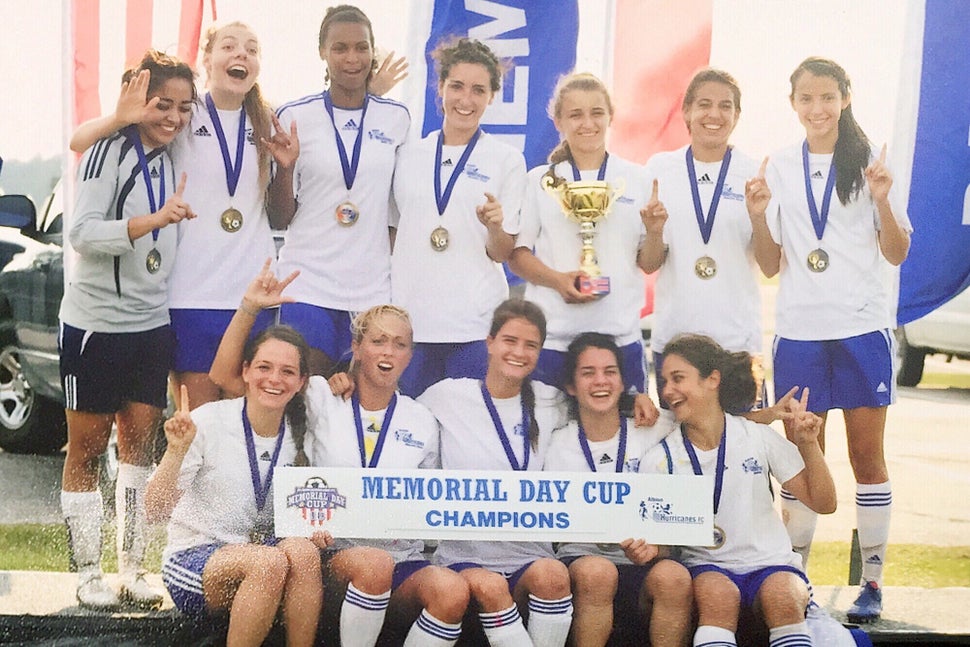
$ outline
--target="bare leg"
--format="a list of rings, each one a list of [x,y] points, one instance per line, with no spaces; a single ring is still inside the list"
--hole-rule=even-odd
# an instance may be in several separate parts
[[[288,647],[309,647],[314,644],[323,601],[323,584],[319,549],[306,538],[292,537],[282,540],[277,546],[285,555],[289,565],[282,598],[282,613],[285,626]]]
[[[618,572],[615,565],[603,557],[592,555],[586,555],[572,562],[568,568],[572,586],[574,613],[570,639],[571,644],[587,647],[602,646],[607,643],[613,627],[613,606],[618,584]]]
[[[736,633],[740,606],[740,593],[736,585],[727,577],[719,572],[707,571],[694,578],[693,583],[694,596],[698,611],[698,626],[714,626]]]
[[[641,607],[648,611],[650,644],[655,647],[684,647],[690,644],[693,609],[693,590],[691,576],[683,565],[673,560],[663,559],[652,566],[641,589]]]

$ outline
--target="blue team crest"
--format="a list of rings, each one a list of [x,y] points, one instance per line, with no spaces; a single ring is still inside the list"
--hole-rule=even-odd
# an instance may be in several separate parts
[[[326,481],[320,477],[311,477],[306,482],[304,486],[296,488],[293,493],[287,496],[286,503],[287,508],[297,507],[301,510],[303,518],[312,525],[321,525],[332,518],[334,511],[338,508],[347,508],[347,500],[345,496],[340,494],[336,488],[329,487]]]
[[[471,179],[477,180],[483,182],[488,182],[490,179],[490,177],[485,175],[478,170],[477,165],[470,164],[466,164],[465,171],[465,175]]]
[[[384,144],[394,144],[393,140],[385,135],[380,129],[372,129],[368,131],[368,135],[369,139],[378,141]]]
[[[414,438],[411,431],[404,429],[395,430],[394,434],[395,440],[407,446],[419,449],[423,449],[426,444],[422,441]]]
[[[728,185],[726,183],[722,191],[721,197],[725,199],[733,200],[738,201],[744,201],[744,195],[734,192],[732,188]]]
[[[744,472],[758,475],[763,473],[764,471],[763,467],[758,463],[757,459],[753,457],[749,457],[743,461],[742,466]]]

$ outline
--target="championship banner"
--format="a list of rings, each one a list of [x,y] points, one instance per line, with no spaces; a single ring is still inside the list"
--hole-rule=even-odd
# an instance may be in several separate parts
[[[681,545],[710,545],[713,532],[713,480],[712,476],[552,472],[365,469],[359,468],[278,467],[273,476],[275,527],[277,536],[308,536],[319,530],[328,530],[334,537],[386,539],[392,538],[616,543],[628,538],[642,538],[654,544]]]
[[[918,105],[915,127],[915,142],[908,205],[908,213],[914,228],[909,256],[901,266],[898,317],[899,324],[907,323],[923,316],[941,305],[970,285],[970,83],[970,57],[953,54],[965,50],[970,40],[970,3],[945,0],[925,0],[924,26],[904,54],[904,60],[923,61],[913,78],[901,77],[901,105],[905,105],[906,93],[919,93],[914,104]]]
[[[484,114],[482,121],[483,130],[499,137],[524,153],[528,169],[542,164],[560,139],[553,124],[546,114],[546,108],[558,78],[575,67],[578,26],[577,0],[560,0],[554,3],[529,0],[436,0],[430,32],[425,49],[427,65],[427,82],[422,137],[441,127],[441,117],[437,75],[431,53],[439,44],[453,38],[465,36],[483,42],[502,60],[510,60],[514,65],[505,74],[500,91]]]

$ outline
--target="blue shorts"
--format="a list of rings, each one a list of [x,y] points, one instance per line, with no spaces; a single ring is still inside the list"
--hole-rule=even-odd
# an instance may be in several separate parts
[[[529,562],[516,570],[508,574],[502,573],[497,571],[493,571],[503,576],[507,581],[510,593],[514,593],[515,587],[525,572],[534,562]],[[456,562],[447,566],[452,570],[459,573],[465,570],[476,568],[486,568],[476,563],[470,562]]]
[[[821,413],[833,409],[853,409],[861,407],[884,407],[895,402],[896,392],[893,365],[895,342],[892,332],[887,329],[839,340],[803,341],[775,337],[773,354],[775,398],[781,397],[794,386],[810,387],[808,410]]]
[[[646,393],[648,384],[645,353],[641,342],[637,341],[620,348],[622,361],[621,372],[625,389],[633,388],[639,393]],[[564,391],[567,378],[564,374],[567,352],[543,348],[540,353],[536,368],[532,374],[532,378]]]
[[[665,382],[662,376],[663,353],[654,352],[653,357],[655,378],[658,391],[658,398],[661,408],[666,409],[670,409],[662,395]],[[767,382],[762,379],[755,401],[749,410],[755,410],[767,408],[769,405],[767,390]],[[758,356],[752,356],[752,363],[757,365],[756,372],[764,373],[760,355]],[[782,395],[787,392],[785,390]]]
[[[427,560],[412,560],[396,563],[393,571],[391,591],[394,591],[412,575],[426,567],[431,566],[431,563]]]
[[[234,314],[233,310],[195,309],[172,309],[170,312],[171,324],[175,339],[174,371],[181,372],[208,373],[214,359],[223,335]],[[276,309],[268,309],[259,313],[252,328],[250,339],[274,323],[276,319]]]
[[[399,388],[402,393],[416,399],[430,386],[446,378],[463,378],[484,379],[488,363],[488,354],[485,340],[460,343],[415,343],[411,360],[399,379]]]
[[[291,326],[303,336],[311,347],[319,350],[335,363],[349,357],[352,339],[351,322],[356,313],[321,307],[305,303],[285,303],[280,306],[279,315],[279,323]]]
[[[101,414],[117,413],[129,402],[138,402],[163,409],[167,403],[167,379],[171,366],[174,342],[170,326],[166,325],[152,330],[132,333],[98,333],[82,330],[61,322],[58,340],[60,355],[60,372],[66,409]]]
[[[809,582],[805,574],[800,570],[792,566],[786,565],[769,566],[747,573],[739,574],[712,564],[706,564],[692,567],[688,569],[693,579],[702,573],[712,571],[720,573],[729,578],[738,588],[740,592],[740,603],[742,609],[747,609],[752,607],[761,586],[768,577],[777,572],[792,572],[805,582],[806,586],[810,588]]]
[[[205,615],[207,611],[202,584],[202,574],[209,559],[223,544],[212,543],[194,547],[170,555],[163,563],[161,568],[163,581],[175,605],[182,613],[192,616],[200,616]]]

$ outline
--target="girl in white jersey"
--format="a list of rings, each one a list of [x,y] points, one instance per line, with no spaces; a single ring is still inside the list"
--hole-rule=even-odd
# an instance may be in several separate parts
[[[806,140],[773,155],[747,187],[746,196],[760,265],[769,278],[780,271],[774,356],[774,375],[776,395],[797,384],[812,388],[809,408],[824,417],[830,409],[843,409],[851,463],[856,481],[856,513],[863,565],[860,595],[847,614],[851,622],[868,622],[880,618],[882,573],[888,536],[892,497],[883,444],[887,408],[895,399],[894,342],[887,269],[902,263],[908,252],[912,229],[886,164],[886,147],[876,159],[867,138],[852,116],[849,78],[839,65],[827,59],[808,58],[791,75],[791,104],[806,130]],[[806,561],[817,517],[783,492],[783,503],[793,544]]]
[[[809,647],[812,643],[805,617],[810,598],[807,580],[773,504],[770,475],[791,493],[820,513],[832,513],[836,506],[835,488],[818,441],[821,419],[805,410],[809,389],[803,390],[802,399],[788,402],[792,417],[785,423],[791,442],[771,428],[738,416],[755,400],[756,384],[747,352],[728,353],[709,337],[684,333],[667,343],[663,370],[665,381],[664,396],[681,427],[644,455],[642,471],[648,472],[714,475],[714,542],[710,547],[684,546],[680,557],[691,573],[699,619],[693,645],[716,646],[734,645],[740,609],[750,609],[768,625],[770,647]]]
[[[348,4],[328,8],[319,30],[319,55],[327,63],[327,90],[283,105],[277,112],[279,125],[270,146],[276,160],[275,174],[268,191],[268,210],[273,226],[288,231],[278,259],[281,273],[300,270],[305,278],[293,287],[295,302],[282,305],[279,319],[303,332],[314,351],[310,367],[314,374],[324,374],[351,349],[350,322],[354,313],[390,300],[391,245],[389,199],[397,152],[407,136],[411,119],[404,105],[370,94],[368,84],[377,69],[372,24],[361,10]]]
[[[177,139],[173,157],[191,179],[184,195],[200,216],[198,221],[178,227],[179,245],[169,284],[169,305],[176,345],[172,377],[174,389],[185,383],[193,408],[222,397],[207,375],[221,337],[250,278],[258,271],[261,260],[276,253],[264,205],[264,192],[269,176],[270,153],[258,142],[269,137],[271,112],[262,97],[257,80],[260,70],[260,47],[255,33],[243,23],[235,22],[209,29],[204,40],[202,64],[206,72],[208,90],[201,105],[196,107],[189,128]],[[131,123],[140,123],[150,106],[145,104],[146,75],[142,74],[123,87],[115,113],[81,125],[71,140],[73,150],[84,150],[96,139]],[[271,313],[265,313],[255,330],[261,330],[272,322]]]
[[[322,585],[319,549],[332,541],[328,533],[316,532],[312,540],[295,536],[278,541],[273,535],[272,482],[276,465],[308,465],[303,446],[307,423],[303,395],[308,375],[306,342],[295,331],[282,325],[267,329],[246,347],[242,379],[245,385],[244,398],[209,403],[189,413],[188,389],[182,386],[179,411],[164,424],[168,447],[149,483],[146,500],[149,517],[156,521],[170,519],[162,569],[163,578],[175,604],[184,613],[200,617],[222,611],[230,615],[226,645],[261,645],[280,609],[289,645],[313,646],[322,602]]]
[[[437,467],[438,425],[427,409],[406,396],[396,393],[397,381],[411,357],[412,334],[408,314],[395,306],[379,305],[357,315],[352,324],[352,355],[350,376],[338,390],[354,394],[346,399],[334,394],[323,377],[311,376],[307,391],[309,436],[306,449],[312,465],[331,467],[404,468]],[[450,570],[432,565],[422,556],[423,542],[415,540],[365,540],[337,539],[327,564],[325,579],[335,584],[333,591],[347,589],[341,604],[339,627],[341,644],[350,647],[373,645],[380,634],[387,611],[410,625],[405,645],[416,647],[448,646],[457,640],[469,596],[466,581]],[[213,379],[231,393],[242,386],[239,373],[241,345],[248,334],[256,312],[288,301],[281,293],[295,276],[277,282],[267,262],[261,274],[250,284],[239,310],[229,326],[213,367]]]
[[[692,603],[691,577],[685,567],[673,560],[659,557],[658,547],[639,540],[628,539],[618,544],[567,543],[558,545],[557,556],[569,566],[575,610],[572,631],[573,644],[590,646],[605,645],[610,638],[618,645],[642,641],[644,627],[639,617],[648,617],[650,645],[680,647],[686,643],[691,625]],[[570,422],[553,433],[543,469],[560,471],[639,472],[642,455],[673,430],[672,416],[667,412],[653,428],[636,427],[621,414],[619,405],[624,386],[621,369],[622,355],[615,341],[608,335],[588,331],[576,337],[567,349],[565,364],[567,375],[565,388],[569,394]],[[614,612],[620,621],[614,632]]]
[[[500,88],[501,69],[496,55],[483,43],[466,38],[437,47],[433,55],[438,65],[438,88],[444,114],[441,129],[402,148],[394,178],[394,198],[400,214],[391,268],[392,302],[406,309],[414,320],[415,357],[402,377],[402,391],[416,397],[430,385],[446,377],[482,377],[487,355],[484,342],[492,312],[508,295],[508,285],[501,265],[512,251],[525,179],[523,154],[480,129],[482,115]]]
[[[60,369],[66,404],[68,444],[63,473],[61,503],[69,533],[72,560],[79,573],[78,600],[83,607],[109,609],[119,606],[119,596],[103,581],[100,564],[103,508],[99,487],[98,457],[106,450],[113,423],[117,423],[120,466],[117,481],[119,569],[124,600],[152,608],[162,603],[162,596],[147,585],[141,567],[145,549],[144,490],[152,459],[151,448],[166,402],[166,381],[171,362],[172,343],[166,292],[177,242],[174,224],[195,215],[184,197],[185,173],[178,183],[167,147],[189,121],[195,96],[192,70],[185,64],[152,49],[125,79],[132,79],[141,71],[148,73],[146,116],[140,123],[94,143],[79,163],[76,206],[68,237],[78,255],[71,280],[66,286],[60,310]]]
[[[506,300],[495,310],[486,343],[488,352],[488,363],[484,380],[447,378],[429,387],[418,400],[432,411],[440,424],[442,468],[452,470],[541,470],[552,429],[559,425],[560,407],[554,387],[530,381],[545,335],[545,319],[540,309],[530,301]],[[562,646],[567,639],[572,613],[568,571],[564,565],[555,559],[551,544],[543,542],[475,541],[442,540],[438,545],[433,561],[461,572],[479,606],[479,617],[486,636],[492,647],[525,645]],[[520,610],[528,613],[528,633],[523,625]]]
[[[567,377],[563,371],[567,345],[579,333],[590,330],[612,335],[622,348],[624,382],[635,393],[646,394],[647,380],[638,313],[643,300],[644,227],[641,210],[650,198],[641,168],[608,153],[605,142],[615,108],[604,84],[592,74],[574,73],[560,79],[547,110],[563,140],[549,156],[549,165],[532,169],[528,175],[521,227],[510,262],[511,270],[528,281],[526,297],[541,306],[549,321],[549,333],[536,370],[536,379],[561,388]],[[545,182],[606,181],[612,191],[622,187],[606,218],[596,223],[593,243],[602,277],[589,277],[579,269],[581,254],[580,224],[565,217],[558,197],[546,194]],[[648,397],[642,394],[639,404],[645,408],[649,425],[657,421],[657,410]]]

